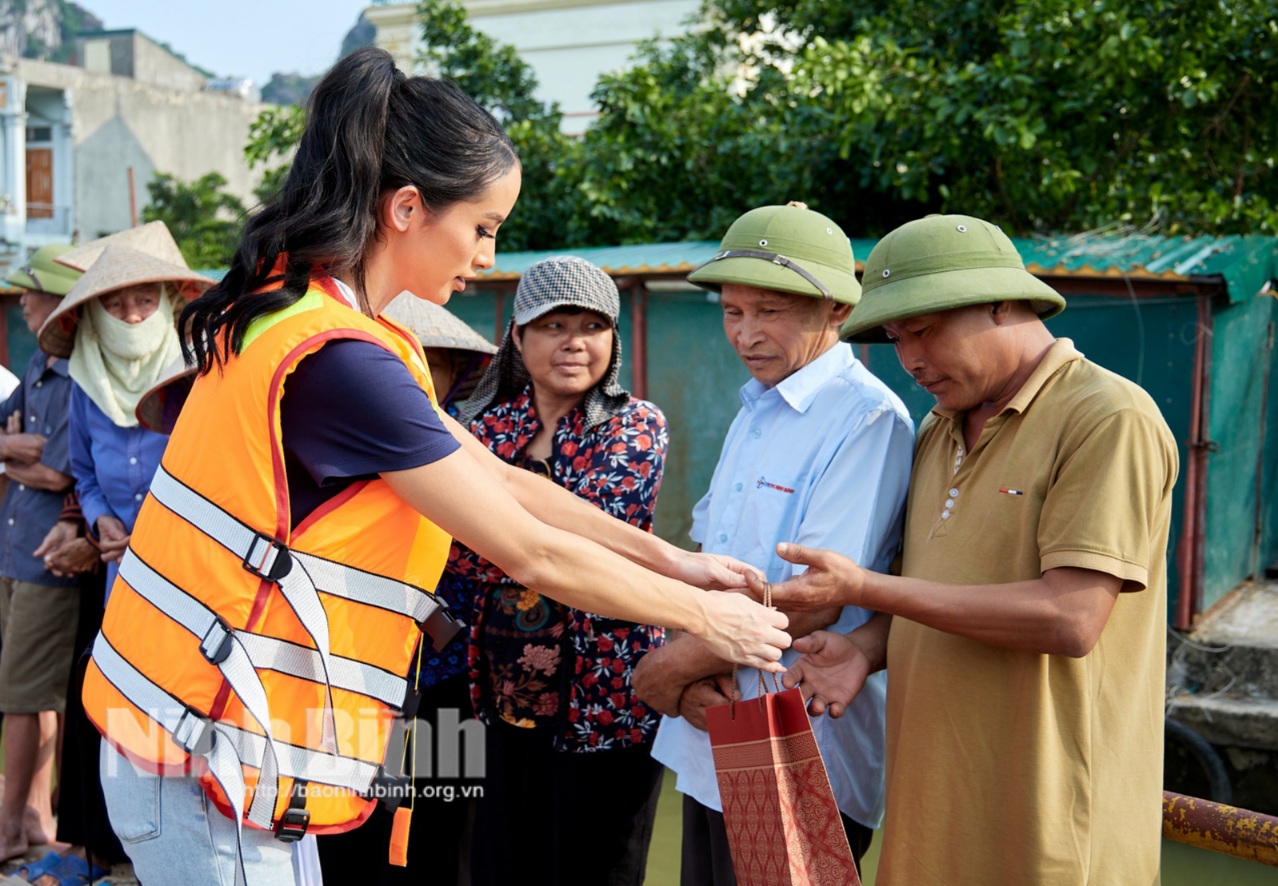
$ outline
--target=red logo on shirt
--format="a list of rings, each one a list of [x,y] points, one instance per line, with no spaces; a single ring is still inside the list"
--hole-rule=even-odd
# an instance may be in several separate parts
[[[757,488],[769,488],[788,494],[793,494],[795,490],[792,488],[769,482],[764,477],[760,477],[757,483]]]

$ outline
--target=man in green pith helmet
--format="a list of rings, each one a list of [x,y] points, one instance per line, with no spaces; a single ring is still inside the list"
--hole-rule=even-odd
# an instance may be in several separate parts
[[[753,209],[731,224],[715,257],[688,276],[692,283],[718,293],[725,334],[752,377],[740,390],[742,407],[727,434],[708,492],[694,508],[691,536],[706,552],[733,556],[761,570],[769,581],[784,581],[795,569],[774,553],[781,540],[830,549],[885,570],[898,550],[914,430],[901,400],[857,361],[849,346],[838,341],[838,330],[860,296],[851,244],[837,223],[799,203]],[[681,636],[647,654],[634,671],[633,685],[647,702],[665,714],[652,755],[678,774],[677,788],[684,794],[682,881],[687,886],[730,886],[735,880],[704,712],[706,707],[757,694],[760,680],[756,671],[741,669],[734,684],[731,665],[708,652],[696,638]],[[842,720],[820,719],[814,727],[852,853],[858,863],[882,817],[885,679],[872,675]],[[828,627],[847,633],[874,616],[862,607],[835,605],[791,621],[792,636]]]
[[[1178,469],[1177,445],[1152,399],[1140,387],[1092,363],[1042,323],[1065,307],[1060,295],[1027,272],[1012,242],[994,225],[972,217],[942,214],[907,223],[877,243],[865,264],[863,298],[841,330],[845,340],[891,342],[905,370],[937,400],[919,431],[908,502],[901,576],[880,575],[839,554],[792,545],[780,552],[786,560],[810,567],[802,577],[773,589],[773,600],[788,610],[850,603],[893,615],[850,635],[821,631],[795,643],[804,655],[786,676],[833,703],[856,691],[848,673],[887,667],[891,677],[888,704],[887,815],[878,884],[1154,885],[1159,880],[1167,549],[1172,491]]]

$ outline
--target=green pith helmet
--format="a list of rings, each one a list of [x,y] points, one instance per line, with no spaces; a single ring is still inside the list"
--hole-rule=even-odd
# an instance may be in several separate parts
[[[863,274],[863,297],[840,330],[843,341],[870,343],[887,341],[881,325],[917,316],[967,306],[1013,300],[1030,301],[1041,320],[1056,315],[1066,308],[1064,297],[1026,271],[1022,259],[1009,238],[996,225],[965,215],[933,215],[904,224],[891,232],[876,244],[866,261]]]
[[[797,202],[761,207],[745,213],[732,224],[724,236],[717,255],[694,270],[688,277],[688,281],[717,293],[725,282],[826,299],[856,305],[862,290],[855,276],[855,263],[850,242],[839,226],[830,219]]]
[[[32,256],[28,264],[13,270],[5,277],[5,281],[12,285],[57,296],[65,296],[83,274],[81,272],[55,261],[56,257],[72,249],[71,244],[51,244],[39,248]]]

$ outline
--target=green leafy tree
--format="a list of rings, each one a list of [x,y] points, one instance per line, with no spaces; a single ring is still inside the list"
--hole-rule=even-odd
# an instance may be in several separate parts
[[[245,208],[238,198],[224,190],[227,180],[217,172],[211,172],[192,182],[185,182],[170,174],[157,173],[147,186],[150,197],[149,205],[143,210],[143,221],[163,220],[172,233],[189,266],[196,269],[214,269],[228,266],[237,246]]]
[[[290,159],[303,131],[305,119],[304,109],[299,104],[266,108],[249,127],[248,140],[244,150],[245,158],[250,169],[264,168],[263,179],[254,191],[259,201],[265,201],[278,192],[286,177],[290,167]]]
[[[745,65],[745,53],[712,16],[711,24],[666,46],[650,43],[641,45],[638,64],[627,71],[603,76],[593,95],[601,113],[582,138],[581,185],[588,243],[615,243],[718,238],[734,218],[753,206],[796,199],[812,203],[837,179],[841,162],[829,139],[811,137],[820,124],[810,119],[818,111],[800,102],[782,68],[768,64]],[[752,69],[751,80],[742,79],[741,70]]]
[[[501,227],[500,240],[502,249],[547,249],[561,246],[581,237],[577,231],[579,192],[575,182],[579,151],[576,141],[561,132],[562,115],[557,103],[546,104],[536,97],[538,83],[532,70],[511,45],[501,44],[472,27],[462,6],[454,0],[424,0],[418,7],[423,39],[423,61],[441,76],[451,80],[500,120],[520,157],[523,169],[521,197],[509,221]]]
[[[1164,233],[1278,232],[1278,24],[1267,0],[1208,5],[1184,0],[1120,0],[1083,4],[1054,0],[944,2],[940,0],[872,0],[856,4],[830,4],[816,0],[709,0],[705,18],[726,35],[714,72],[733,67],[746,83],[728,108],[714,101],[723,74],[707,74],[705,39],[694,34],[621,78],[632,87],[651,79],[649,105],[694,93],[714,118],[731,119],[745,109],[773,107],[781,116],[782,133],[768,142],[755,176],[777,178],[772,200],[806,189],[809,202],[836,217],[852,234],[874,234],[929,211],[962,211],[994,218],[1018,233],[1088,229],[1118,222],[1157,225]],[[624,152],[614,163],[624,167],[629,146],[655,137],[630,108],[609,105],[617,85],[604,82],[602,115],[595,129],[609,133],[607,148]],[[664,145],[666,167],[675,171],[671,191],[710,201],[717,198],[714,174],[692,178],[679,172],[705,145],[683,146],[672,137]],[[719,149],[722,164],[732,169],[732,151]],[[707,120],[694,131],[711,131]]]
[[[560,131],[561,113],[556,105],[547,105],[535,97],[537,82],[530,68],[510,46],[500,44],[472,28],[461,5],[443,0],[428,0],[418,6],[424,42],[423,61],[441,76],[452,80],[500,119],[523,163],[522,196],[510,220],[500,230],[502,249],[550,248],[570,242],[569,232],[577,222],[577,189],[565,169],[573,169],[579,147]],[[251,126],[245,155],[250,168],[269,167],[257,192],[262,200],[277,191],[288,171],[288,159],[301,136],[305,118],[301,106],[284,106],[265,110]]]

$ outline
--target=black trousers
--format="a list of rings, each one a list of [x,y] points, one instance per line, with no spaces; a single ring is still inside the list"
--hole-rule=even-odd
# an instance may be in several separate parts
[[[683,800],[682,850],[681,857],[681,886],[735,886],[736,882],[723,814],[701,804],[685,794]],[[858,867],[872,840],[873,830],[864,826],[845,815],[841,816],[853,857]]]
[[[587,753],[556,752],[546,732],[499,723],[489,727],[486,734],[487,762],[484,796],[477,805],[471,856],[473,886],[642,886],[661,784],[662,766],[650,757],[648,746]]]
[[[81,697],[82,686],[92,644],[102,624],[105,587],[105,569],[100,569],[97,574],[83,577],[80,582],[80,608],[75,645],[78,657],[71,670],[67,690],[61,763],[58,775],[59,801],[56,837],[59,841],[85,847],[97,859],[120,864],[128,859],[110,824],[99,778],[101,735],[85,713]]]
[[[353,884],[363,886],[463,886],[469,882],[466,861],[474,802],[454,790],[451,800],[442,799],[440,788],[459,787],[464,779],[431,778],[417,780],[418,796],[413,807],[406,867],[391,866],[388,860],[393,814],[379,803],[367,821],[357,828],[342,834],[320,836],[317,841],[325,883],[330,884]],[[439,711],[448,709],[459,710],[462,718],[473,719],[466,674],[461,674],[423,691],[417,717],[437,732]]]

